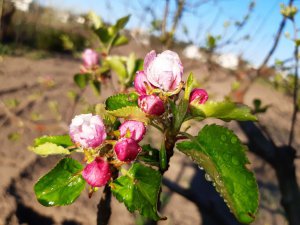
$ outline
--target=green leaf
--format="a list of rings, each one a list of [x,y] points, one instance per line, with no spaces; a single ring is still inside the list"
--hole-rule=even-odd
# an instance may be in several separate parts
[[[135,72],[136,66],[136,57],[134,53],[131,53],[128,58],[126,63],[127,69],[129,76],[133,76],[131,75],[135,74],[136,70]]]
[[[96,95],[100,95],[101,91],[101,82],[100,82],[97,80],[92,80],[90,83],[91,87],[93,88],[94,92]]]
[[[152,147],[148,144],[149,145],[143,145],[142,147],[142,151],[138,156],[138,158],[139,160],[151,165],[158,166],[159,166],[159,150]]]
[[[192,90],[194,81],[193,75],[191,72],[186,83],[185,87],[185,91],[183,99],[179,102],[178,106],[174,104],[171,103],[172,111],[174,115],[174,130],[177,131],[180,129],[181,125],[184,120],[188,109],[189,101],[189,97]]]
[[[114,26],[117,31],[118,31],[123,28],[124,28],[128,21],[129,21],[130,17],[130,15],[128,15],[126,16],[121,18],[117,20],[116,24]]]
[[[206,38],[206,46],[209,50],[213,50],[216,46],[217,39],[213,36],[209,34]]]
[[[60,34],[60,38],[62,45],[63,49],[69,51],[75,51],[75,45],[73,41],[70,36],[66,34],[62,34],[61,36]]]
[[[194,85],[194,78],[193,73],[190,73],[186,83],[184,95],[184,99],[187,100],[189,100],[189,97]]]
[[[136,69],[134,70],[138,71],[143,70],[143,66],[144,60],[139,58],[139,59],[136,60]]]
[[[136,73],[138,70],[140,66],[140,59],[136,59],[136,57],[134,53],[131,53],[128,58],[126,62],[127,72],[128,76],[125,82],[125,84],[127,87],[131,87],[133,85],[133,81]]]
[[[108,54],[112,46],[116,46],[118,43],[119,45],[125,43],[127,38],[125,36],[121,37],[121,36],[119,33],[120,30],[124,28],[130,17],[130,15],[127,16],[122,18],[118,19],[115,25],[108,27],[108,29],[107,30],[110,37],[107,47]]]
[[[120,80],[124,80],[127,76],[127,71],[125,66],[121,58],[116,56],[112,57],[107,57],[107,59],[106,59],[109,65],[114,72],[115,70],[115,73],[119,76]]]
[[[158,220],[161,219],[157,212],[157,204],[160,188],[162,176],[159,172],[151,168],[138,163],[135,163],[125,175],[121,176],[114,181],[111,185],[111,189],[113,194],[119,201],[124,203],[127,208],[130,212],[139,211],[141,215],[154,220]]]
[[[78,86],[79,88],[84,89],[87,85],[90,79],[90,74],[75,74],[74,77],[74,81]]]
[[[109,64],[105,61],[104,60],[102,65],[97,72],[102,75],[104,75],[108,73],[109,73],[110,69],[110,68]]]
[[[185,141],[177,144],[177,148],[182,152],[193,159],[197,163],[204,168],[208,176],[214,183],[217,190],[225,200],[229,208],[240,222],[245,223],[250,223],[254,220],[258,205],[258,188],[253,173],[248,170],[245,165],[249,163],[245,153],[245,147],[234,133],[230,130],[224,127],[216,125],[207,125],[199,132],[198,136],[190,141]]]
[[[36,147],[45,143],[52,143],[58,145],[58,146],[67,147],[73,146],[74,144],[71,139],[69,135],[62,135],[60,136],[43,136],[35,139],[34,142],[34,146]]]
[[[191,103],[190,106],[191,111],[193,116],[197,116],[202,118],[206,118],[211,117],[221,119],[225,121],[235,120],[242,121],[255,121],[258,119],[251,112],[250,108],[244,105],[231,102],[232,101],[225,101],[219,102],[209,101],[204,104]]]
[[[111,37],[109,33],[107,28],[105,27],[99,27],[98,29],[94,29],[96,30],[94,31],[97,36],[98,36],[100,40],[103,44],[107,44],[110,41]]]
[[[47,142],[37,146],[38,147],[29,147],[29,150],[32,151],[37,154],[43,156],[53,155],[60,154],[70,154],[70,152],[69,150],[65,148],[52,143]]]
[[[85,181],[81,174],[83,167],[79,162],[71,158],[64,158],[49,172],[44,176],[35,184],[34,189],[37,199],[42,205],[47,206],[55,206],[68,205],[74,202],[79,196],[82,191],[85,187]]]
[[[107,111],[109,114],[115,116],[115,117],[124,118],[128,120],[130,119],[131,120],[142,121],[140,122],[148,123],[149,122],[149,118],[148,118],[146,113],[142,111],[139,107],[135,106],[128,106],[126,107],[121,108],[111,111]]]
[[[120,94],[114,95],[108,98],[107,99],[105,103],[107,111],[108,110],[114,110],[122,108],[128,106],[136,106],[138,105],[137,101],[138,97],[138,95],[134,93],[130,93],[132,94]]]
[[[99,27],[103,26],[103,22],[101,18],[102,17],[100,17],[93,12],[89,12],[87,15],[87,19],[91,22],[93,28],[96,29],[101,28]]]
[[[128,56],[127,64],[128,78],[126,80],[126,84],[128,87],[132,86],[133,82],[134,79],[137,71],[143,70],[143,60],[141,59],[136,59],[136,58],[135,54],[130,54],[129,58]]]
[[[120,46],[128,43],[129,42],[128,38],[124,35],[117,35],[117,37],[113,40],[112,45],[113,46]]]

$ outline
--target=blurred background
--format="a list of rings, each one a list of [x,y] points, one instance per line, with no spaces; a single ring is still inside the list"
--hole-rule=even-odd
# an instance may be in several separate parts
[[[103,59],[108,56],[120,58],[120,62],[124,63],[123,57],[134,55],[135,59],[142,59],[152,48],[159,52],[168,49],[178,52],[183,63],[185,76],[193,72],[200,86],[208,90],[211,99],[218,100],[226,98],[249,105],[259,118],[259,122],[231,122],[226,124],[213,119],[208,122],[223,124],[234,130],[249,149],[247,153],[259,184],[260,206],[255,225],[300,225],[300,194],[299,190],[300,174],[300,123],[297,117],[300,100],[298,73],[300,16],[295,7],[300,7],[299,0],[120,0],[85,0],[0,0],[0,144],[0,224],[88,224],[96,224],[96,212],[101,190],[90,199],[85,192],[72,206],[46,208],[38,204],[33,191],[33,187],[38,178],[55,165],[59,157],[53,156],[47,158],[39,157],[28,150],[34,138],[46,134],[67,134],[69,121],[77,113],[91,112],[92,105],[102,102],[119,88],[130,88],[132,82],[123,83],[118,80],[119,70],[113,67],[104,71],[96,94],[90,89],[81,89],[73,80],[73,75],[81,72],[81,54],[85,48],[97,49]],[[211,183],[205,180],[204,172],[181,154],[177,152],[171,161],[171,166],[164,179],[161,214],[167,216],[169,220],[157,222],[161,225],[188,225],[192,224],[215,225],[225,225],[238,224]],[[130,214],[125,207],[114,199],[110,224],[155,224],[135,214]],[[130,14],[129,22],[118,30],[119,42],[107,46],[107,33],[117,20]],[[154,143],[160,137],[150,130],[146,140]],[[194,135],[205,123],[191,122]]]

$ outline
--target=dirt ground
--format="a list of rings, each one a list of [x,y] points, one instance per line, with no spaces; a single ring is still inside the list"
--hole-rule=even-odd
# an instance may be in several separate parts
[[[47,208],[40,205],[34,195],[33,186],[37,179],[55,165],[59,157],[50,157],[46,158],[38,157],[27,149],[35,137],[45,134],[65,134],[68,128],[68,122],[71,117],[73,100],[71,91],[79,92],[73,83],[72,76],[79,71],[79,61],[61,56],[37,60],[22,57],[2,57],[0,63],[0,144],[0,225],[31,224],[93,225],[96,220],[97,203],[100,198],[100,191],[89,200],[86,192],[71,206]],[[288,97],[263,84],[257,83],[252,86],[246,97],[246,103],[251,105],[254,98],[260,98],[264,104],[271,104],[272,106],[267,112],[259,118],[274,138],[277,144],[287,144],[292,108],[292,100]],[[252,167],[258,180],[260,193],[260,208],[255,225],[281,225],[286,224],[283,210],[280,205],[280,194],[274,172],[271,167],[252,154],[248,152]],[[194,166],[192,162],[177,152],[171,161],[171,167],[165,176],[171,180],[177,180],[181,186],[187,188],[193,185],[200,185],[198,194],[208,198],[207,203],[208,208],[218,206],[226,214],[230,214],[224,203],[213,188],[211,184],[205,181],[203,172]],[[183,197],[163,188],[166,203],[161,213],[169,218],[158,225],[184,225],[205,224],[214,224],[207,222],[205,212],[200,209]],[[233,77],[221,70],[212,76],[209,83],[205,83],[211,98],[220,99],[229,92]],[[125,207],[113,199],[113,210],[110,224],[128,225],[137,223],[138,219],[135,215],[128,213]],[[192,70],[200,80],[206,74],[201,65],[196,62],[184,60],[185,74]],[[91,103],[100,102],[112,92],[110,87],[103,87],[101,97],[96,97],[89,89],[84,95],[84,99]],[[116,53],[125,53],[130,50],[138,52],[138,57],[143,57],[147,49],[142,50],[137,45],[125,50],[121,48]],[[243,141],[247,141],[235,122],[231,122],[226,125],[235,131]],[[300,150],[300,124],[298,121],[295,137],[295,147]],[[296,160],[297,176],[300,182],[300,161]],[[150,130],[148,140],[155,140],[159,138]],[[85,107],[77,107],[76,112],[84,112]],[[49,88],[49,80],[53,79],[55,84]],[[223,123],[211,119],[208,123]],[[195,127],[200,127],[204,124],[196,124]],[[197,129],[193,127],[193,132],[196,133]],[[233,219],[232,224],[237,224]]]

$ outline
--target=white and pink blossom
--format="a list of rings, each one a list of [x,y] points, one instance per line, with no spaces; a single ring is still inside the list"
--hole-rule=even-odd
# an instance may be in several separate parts
[[[146,132],[146,128],[143,122],[131,120],[128,120],[124,122],[119,128],[120,133],[121,137],[126,137],[128,131],[130,134],[131,135],[127,138],[131,138],[133,139],[137,142],[140,142],[143,138]]]
[[[103,143],[103,142],[106,138],[106,133],[104,124],[102,120],[99,116],[90,114],[82,114],[74,117],[70,125],[69,132],[70,136],[74,143],[85,148],[93,148],[97,147]]]
[[[87,50],[86,48],[82,54],[82,56],[83,66],[86,68],[92,68],[98,65],[99,63],[99,54],[95,51],[93,49],[89,49],[89,47]]]
[[[160,54],[156,55],[156,52],[153,50],[147,54],[144,60],[144,70],[146,77],[150,84],[166,92],[173,91],[179,87],[182,80],[183,71],[183,67],[178,54],[172,51],[168,50],[165,51]]]
[[[140,95],[144,95],[147,94],[147,86],[150,87],[151,87],[151,85],[147,79],[146,75],[145,75],[144,71],[138,71],[136,74],[136,76],[134,82],[134,86],[136,90]]]

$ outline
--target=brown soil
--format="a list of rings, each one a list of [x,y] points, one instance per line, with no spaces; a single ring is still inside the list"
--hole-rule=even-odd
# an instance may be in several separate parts
[[[34,138],[44,134],[61,134],[66,133],[72,105],[72,100],[67,96],[68,91],[78,91],[77,87],[73,84],[72,77],[79,69],[79,61],[59,56],[47,59],[33,60],[22,57],[7,57],[1,58],[0,67],[0,120],[1,132],[0,141],[1,145],[0,152],[0,224],[65,224],[79,224],[90,225],[95,224],[97,205],[101,191],[97,192],[92,199],[88,199],[87,192],[83,193],[72,206],[47,208],[40,205],[34,195],[33,186],[37,179],[55,165],[59,157],[41,158],[27,150],[27,146],[31,145]],[[246,103],[252,105],[253,98],[260,98],[264,104],[273,104],[268,112],[260,116],[260,121],[265,125],[277,144],[287,144],[292,107],[291,99],[268,86],[256,83],[246,96]],[[259,183],[260,197],[260,208],[255,225],[279,225],[286,224],[283,210],[280,205],[280,194],[274,172],[268,165],[253,154],[249,153],[252,169],[254,170]],[[177,181],[181,186],[187,188],[191,185],[199,185],[198,195],[203,195],[207,200],[207,208],[219,206],[226,216],[230,212],[209,183],[204,181],[204,173],[194,167],[193,163],[178,152],[171,160],[171,166],[165,177]],[[206,221],[206,213],[178,194],[170,193],[168,189],[163,188],[168,203],[163,209],[162,214],[168,217],[167,221],[159,222],[160,225],[172,224],[177,225],[187,225],[202,224],[202,220],[209,224],[214,224]],[[210,82],[205,85],[213,98],[219,99],[229,92],[231,83],[233,79],[227,72],[221,70],[210,78]],[[120,224],[124,225],[136,224],[136,217],[128,212],[125,207],[113,199],[113,211],[110,224]],[[207,72],[196,62],[190,62],[184,60],[186,74],[192,69],[199,79]],[[110,87],[104,87],[102,96],[96,98],[90,89],[84,94],[84,98],[92,103],[101,101],[112,92]],[[124,54],[131,50],[138,52],[138,56],[143,57],[147,50],[133,45],[126,49],[121,48],[116,52]],[[38,78],[52,75],[56,84],[52,87],[47,87],[38,83]],[[226,125],[235,130],[243,141],[247,141],[235,122],[231,122]],[[295,147],[300,148],[300,124],[298,121]],[[8,108],[8,102],[12,99],[17,99],[20,103],[17,107]],[[160,137],[150,131],[148,137],[153,142]],[[300,173],[299,160],[297,160],[297,175],[300,182]],[[85,107],[77,107],[76,112],[83,112]],[[204,124],[196,124],[195,127],[200,127]],[[197,128],[193,128],[193,133],[197,132]],[[56,103],[58,112],[54,110]],[[210,120],[211,123],[220,121]],[[232,224],[238,224],[232,220]],[[15,88],[15,91],[8,91]]]

